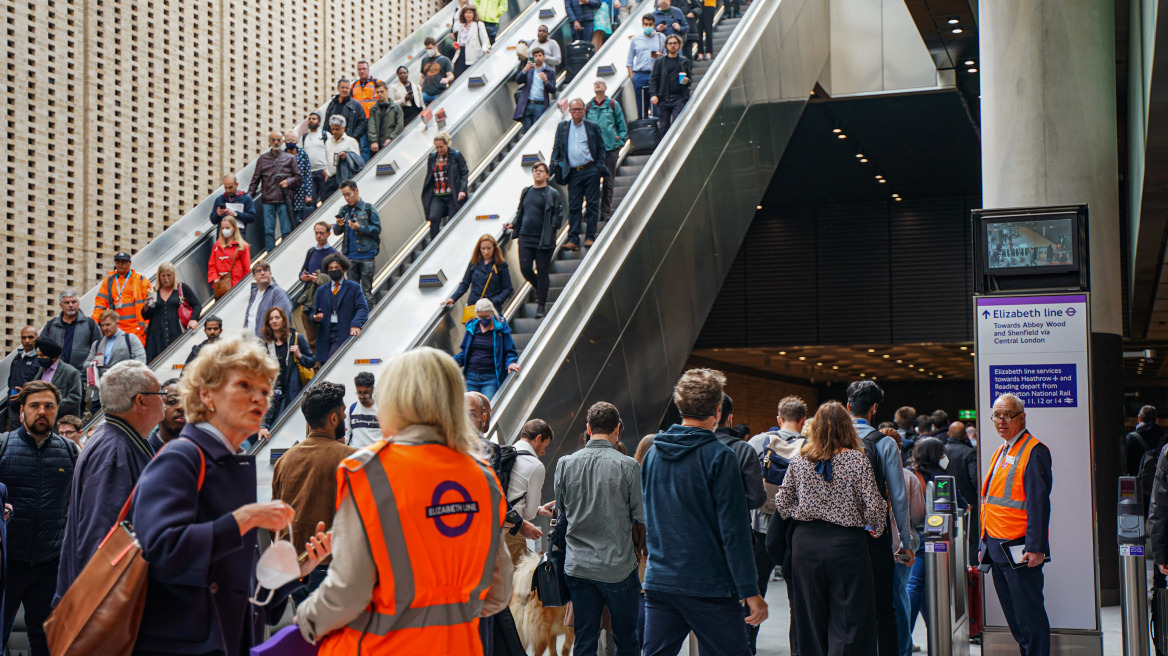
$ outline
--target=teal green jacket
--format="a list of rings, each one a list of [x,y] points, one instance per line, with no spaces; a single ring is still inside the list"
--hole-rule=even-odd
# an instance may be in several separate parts
[[[595,97],[587,104],[586,120],[594,122],[600,126],[605,150],[610,151],[621,148],[628,139],[628,130],[623,111],[618,103],[610,97],[606,97],[602,104],[597,104]]]

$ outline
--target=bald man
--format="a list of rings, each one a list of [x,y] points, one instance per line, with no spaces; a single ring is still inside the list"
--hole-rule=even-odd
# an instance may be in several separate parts
[[[234,175],[228,174],[222,180],[224,192],[215,199],[210,217],[212,224],[218,226],[223,216],[232,216],[241,227],[254,221],[255,217],[255,207],[252,198],[238,188],[238,181]],[[212,236],[216,234],[218,230],[212,230],[207,233]]]
[[[287,236],[291,230],[291,222],[288,204],[293,192],[299,187],[301,180],[296,159],[292,154],[285,151],[283,134],[279,131],[275,129],[269,133],[268,140],[269,149],[257,158],[247,194],[254,198],[262,190],[261,200],[263,211],[265,238],[265,250],[271,252],[275,246],[277,220],[280,224],[281,236]]]
[[[20,330],[20,339],[21,347],[14,355],[14,359],[10,368],[8,380],[8,395],[7,400],[12,407],[16,406],[12,404],[23,385],[27,382],[35,379],[39,366],[37,360],[35,343],[38,336],[36,329],[32,326],[26,326]],[[3,421],[4,430],[14,430],[19,424],[19,418],[13,413],[7,413]]]

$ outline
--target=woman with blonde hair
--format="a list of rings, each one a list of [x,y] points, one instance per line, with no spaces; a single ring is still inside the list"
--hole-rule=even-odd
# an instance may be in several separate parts
[[[511,560],[499,543],[506,507],[495,473],[478,458],[481,446],[467,419],[462,375],[451,356],[426,346],[395,356],[380,371],[375,394],[383,438],[342,462],[334,527],[334,552],[327,576],[318,589],[297,609],[295,621],[305,639],[318,644],[320,656],[367,654],[454,654],[474,656],[484,654],[477,624],[484,604],[506,606],[504,586],[490,587],[494,568]]]
[[[240,445],[260,428],[278,366],[257,341],[225,338],[207,346],[185,368],[178,387],[188,424],[144,469],[133,497],[132,522],[149,568],[146,604],[133,654],[215,654],[246,656],[262,639],[265,622],[273,623],[282,617],[287,596],[301,584],[294,576],[278,585],[265,575],[266,582],[277,587],[267,605],[260,608],[248,602],[256,584],[257,528],[278,532],[289,527],[295,511],[283,501],[256,503],[256,473],[253,459],[239,452]],[[323,534],[324,523],[318,523],[316,536],[296,535],[291,539],[307,541],[307,559],[299,564],[299,577],[305,577],[331,550],[331,538]]]
[[[800,454],[791,461],[776,499],[776,512],[797,522],[792,539],[792,558],[796,632],[800,653],[809,656],[836,654],[875,656],[877,652],[874,583],[868,552],[868,533],[877,538],[885,529],[889,510],[876,485],[874,473],[846,408],[836,401],[819,406],[810,434]]]
[[[491,399],[498,390],[508,373],[519,371],[518,355],[507,320],[500,316],[490,299],[482,298],[475,305],[475,317],[466,323],[466,330],[459,352],[455,357],[456,362],[462,367],[467,391],[481,393]]]
[[[282,308],[274,306],[267,311],[262,324],[261,334],[267,353],[279,364],[279,372],[275,380],[273,396],[269,410],[265,416],[259,435],[261,439],[267,439],[271,428],[291,401],[299,396],[303,386],[300,375],[300,366],[311,370],[315,366],[316,361],[306,338],[293,327],[288,316]]]
[[[202,305],[191,287],[177,280],[175,268],[170,262],[164,262],[158,266],[156,280],[158,287],[156,294],[148,299],[142,311],[142,317],[150,322],[147,328],[145,346],[147,361],[151,361],[160,354],[185,331],[197,328]]]
[[[489,234],[484,234],[479,239],[461,283],[454,293],[442,303],[451,307],[464,293],[471,292],[463,316],[463,324],[473,318],[474,307],[477,301],[485,298],[490,300],[496,308],[501,307],[512,294],[513,288],[509,269],[495,238]]]
[[[229,216],[223,216],[218,227],[218,237],[213,246],[208,265],[208,282],[215,291],[216,299],[222,296],[221,290],[233,288],[251,271],[250,249],[249,245],[240,233],[236,220]]]

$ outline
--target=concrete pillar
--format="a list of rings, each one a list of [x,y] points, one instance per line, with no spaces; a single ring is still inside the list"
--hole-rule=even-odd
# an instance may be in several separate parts
[[[1118,562],[1114,537],[1116,481],[1122,467],[1117,441],[1123,437],[1122,314],[1116,100],[1114,6],[1112,0],[981,0],[979,17],[982,135],[983,207],[998,208],[1088,203],[1089,207],[1090,273],[1092,317],[1093,428],[1097,519],[1102,601],[1106,605],[1118,602]]]

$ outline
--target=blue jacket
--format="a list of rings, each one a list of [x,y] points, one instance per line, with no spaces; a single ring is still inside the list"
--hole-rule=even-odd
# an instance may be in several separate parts
[[[565,8],[567,17],[567,21],[570,25],[574,21],[578,21],[582,23],[593,23],[595,10],[601,7],[601,0],[588,0],[587,4],[582,4],[577,0],[564,0]]]
[[[216,210],[225,207],[227,203],[237,203],[243,205],[243,210],[236,213],[236,219],[242,230],[242,227],[253,222],[256,214],[254,202],[251,196],[241,190],[237,190],[236,194],[233,198],[228,198],[224,195],[218,196],[215,200],[210,215],[210,219],[213,224],[219,226],[221,218]]]
[[[256,502],[256,470],[254,456],[231,453],[221,439],[189,423],[177,438],[149,463],[140,477],[131,513],[145,560],[150,563],[145,608],[135,648],[136,652],[179,654],[223,653],[227,656],[246,656],[262,639],[264,623],[282,616],[288,592],[299,586],[297,581],[275,592],[272,603],[262,608],[267,617],[247,600],[255,591],[255,567],[258,556],[257,532],[253,530],[241,536],[239,526],[231,513],[243,505]],[[204,484],[198,489],[202,451],[204,471]]]
[[[317,363],[322,364],[350,338],[350,327],[362,328],[368,317],[369,309],[360,284],[352,280],[344,279],[337,294],[332,294],[332,281],[328,282],[317,289],[314,305],[313,314],[323,313],[322,321],[317,322],[319,326],[315,350]],[[336,325],[340,328],[334,336],[331,315],[335,311],[338,317]]]
[[[505,261],[497,266],[492,263],[481,262],[477,264],[469,264],[460,285],[450,298],[457,300],[469,290],[470,295],[467,299],[466,305],[472,305],[485,296],[494,304],[497,310],[501,311],[503,303],[511,296],[513,289],[509,268]],[[489,278],[490,284],[489,288],[483,290]]]
[[[73,473],[77,456],[77,448],[74,443],[56,434],[51,434],[39,449],[33,437],[22,426],[6,435],[3,455],[0,459],[0,479],[8,488],[13,509],[11,541],[8,545],[8,556],[21,565],[39,565],[59,559],[65,528]]]
[[[668,14],[659,10],[652,11],[656,25],[665,25],[665,29],[660,32],[666,36],[677,34],[684,39],[689,31],[689,25],[683,11],[676,7],[670,7]],[[679,23],[681,29],[676,31],[673,27],[674,22]]]
[[[714,433],[700,428],[675,425],[657,436],[642,465],[642,481],[649,559],[643,587],[648,590],[689,596],[745,599],[759,594],[744,489],[737,458],[731,449],[718,441]]]
[[[568,162],[568,142],[571,120],[565,120],[558,125],[551,157],[551,170],[556,182],[562,185],[568,184],[568,177],[570,170],[570,166]],[[589,150],[593,160],[593,166],[597,169],[598,175],[603,176],[607,175],[606,160],[606,153],[602,134],[599,125],[584,119],[583,124],[585,129]]]
[[[343,217],[343,223],[333,225],[332,230],[334,234],[343,235],[340,252],[348,258],[361,260],[373,258],[379,253],[381,226],[377,210],[367,202],[361,200],[355,205],[351,206],[346,203],[338,212],[338,216]],[[358,227],[355,231],[348,227],[348,220],[357,220]]]
[[[364,168],[366,162],[359,151],[346,151],[346,157],[339,162],[336,169],[336,179],[342,182],[353,177]]]
[[[144,469],[154,455],[154,448],[126,422],[116,416],[109,415],[89,440],[77,463],[69,500],[68,521],[64,536],[54,605],[67,590],[86,565],[114,524],[125,501],[129,496]]]
[[[545,109],[550,108],[552,99],[556,91],[556,74],[554,69],[546,65],[542,68],[534,68],[529,71],[519,70],[513,81],[520,86],[519,95],[517,99],[517,108],[513,115],[513,120],[519,121],[523,119],[528,104],[536,73],[542,71],[546,74],[547,80],[544,84],[544,89],[542,101],[545,105]]]
[[[504,319],[494,319],[493,352],[497,382],[500,386],[507,373],[507,369],[509,365],[517,362],[518,358],[517,350],[511,335],[510,327]],[[479,327],[480,321],[477,317],[466,324],[466,330],[459,352],[455,357],[456,362],[461,366],[465,376],[470,358],[469,353],[474,335]]]
[[[874,438],[876,448],[879,455],[888,492],[886,497],[900,533],[900,544],[905,545],[911,544],[911,527],[908,496],[904,483],[902,472],[903,467],[899,448],[893,438],[883,435]],[[870,432],[879,432],[865,420],[853,417],[853,425],[862,441]],[[893,546],[897,545],[894,539]]]

